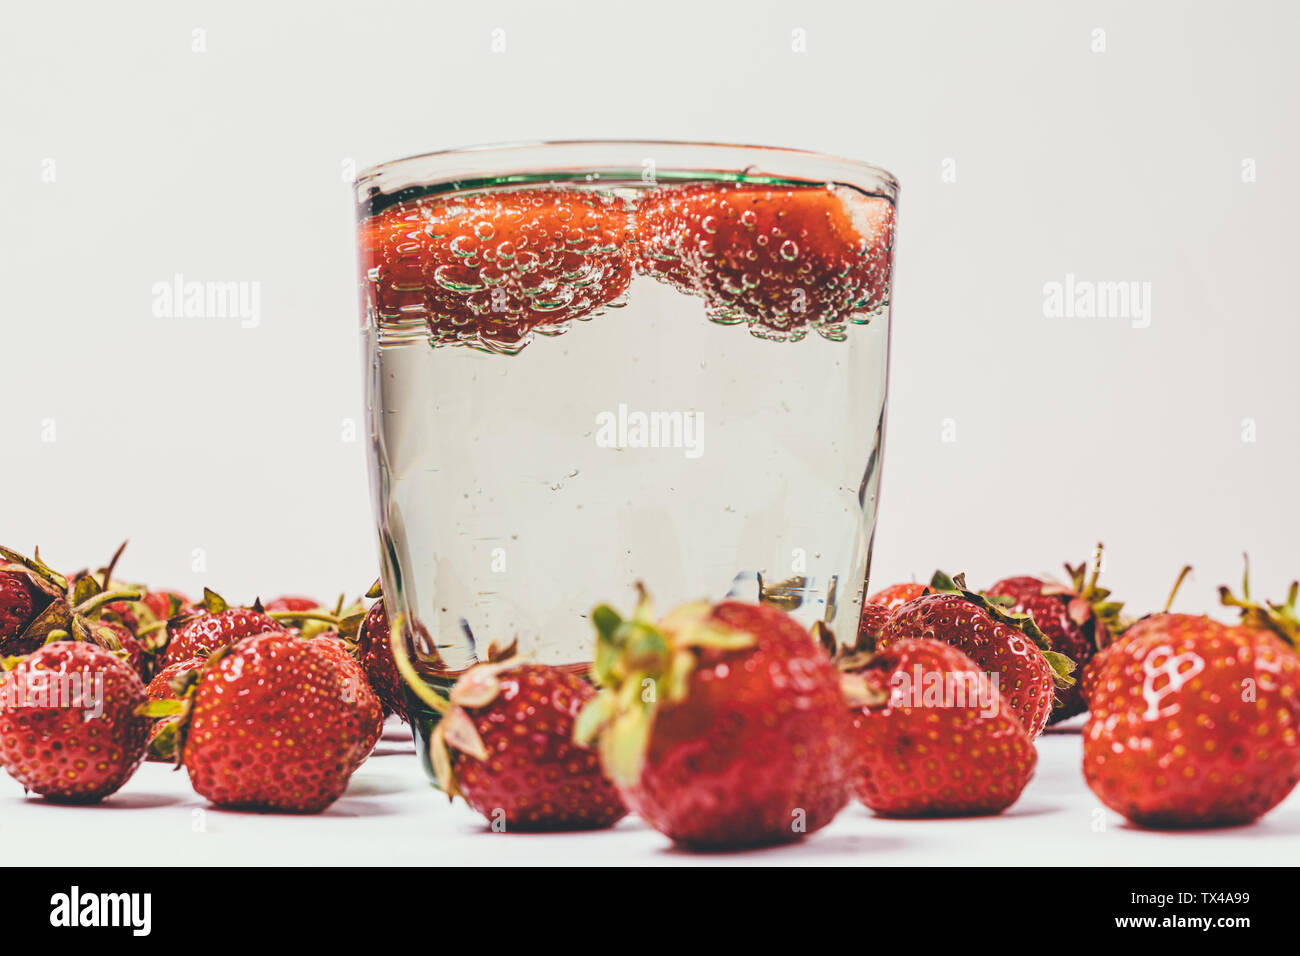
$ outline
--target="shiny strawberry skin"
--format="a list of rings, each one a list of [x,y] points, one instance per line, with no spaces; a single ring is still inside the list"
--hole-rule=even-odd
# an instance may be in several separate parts
[[[637,784],[622,791],[626,801],[646,822],[678,843],[695,848],[735,848],[790,842],[827,825],[850,798],[856,758],[850,715],[839,687],[838,672],[808,633],[783,611],[772,606],[725,602],[712,608],[712,620],[755,637],[754,646],[738,650],[696,649],[696,663],[684,700],[660,706],[654,718],[645,764]]]
[[[385,712],[396,713],[404,722],[408,719],[401,677],[395,662],[390,642],[390,629],[383,599],[379,599],[369,610],[358,635],[358,658]]]
[[[1010,704],[1030,737],[1037,737],[1045,727],[1054,702],[1054,680],[1052,668],[1037,646],[1017,629],[995,619],[957,593],[933,593],[916,598],[894,612],[885,627],[877,648],[884,649],[903,639],[934,639],[953,645],[966,654],[986,673],[997,676],[1000,693]]]
[[[243,639],[206,665],[196,684],[182,759],[196,791],[219,807],[305,813],[320,812],[336,800],[346,788],[366,732],[346,679],[333,659],[310,642],[286,633],[271,633]]]
[[[862,605],[855,648],[859,650],[867,650],[875,648],[883,632],[885,625],[893,612],[884,605],[867,602]]]
[[[471,807],[490,821],[502,813],[507,829],[547,831],[608,828],[628,813],[613,784],[604,776],[597,753],[572,742],[575,716],[596,693],[591,684],[561,668],[527,663],[501,673],[499,696],[483,707],[466,708],[490,757],[486,762],[456,750],[452,755],[452,767],[459,789]]]
[[[385,715],[383,709],[360,664],[349,652],[346,645],[339,637],[324,635],[309,639],[310,643],[319,649],[334,662],[345,684],[346,697],[353,702],[359,713],[363,732],[362,746],[358,749],[353,770],[360,766],[372,752],[382,734]]]
[[[202,658],[192,658],[168,665],[159,671],[146,686],[146,693],[149,700],[171,700],[178,698],[171,686],[172,681],[194,670],[201,669],[204,663]]]
[[[1014,613],[1029,614],[1050,642],[1052,649],[1064,654],[1076,663],[1075,677],[1080,678],[1083,669],[1096,653],[1099,646],[1106,646],[1111,640],[1108,630],[1097,618],[1091,607],[1071,593],[1061,593],[1038,578],[1030,576],[1014,576],[997,582],[986,591],[988,597],[1010,597],[1015,603],[1006,609]],[[1074,685],[1057,689],[1057,702],[1049,719],[1049,725],[1084,712],[1088,706],[1079,680]]]
[[[854,708],[853,722],[862,768],[854,789],[859,800],[881,815],[907,817],[997,814],[1014,804],[1033,775],[1037,757],[1033,744],[1006,700],[998,697],[996,713],[985,713],[979,703],[989,694],[987,678],[972,659],[951,645],[931,640],[903,640],[878,653],[865,668],[858,668],[870,687],[891,693],[890,700],[882,705]],[[963,675],[973,695],[956,706],[956,698],[918,707],[897,681],[902,674],[916,686],[917,667],[924,680],[943,674]]]
[[[622,200],[582,189],[528,188],[416,201],[391,207],[361,224],[360,243],[367,301],[380,321],[423,318],[435,344],[460,344],[512,353],[527,344],[533,331],[563,332],[572,320],[592,318],[626,291],[633,270],[625,246],[631,233],[631,220]]]
[[[1084,774],[1090,788],[1107,806],[1139,825],[1153,829],[1240,825],[1258,818],[1284,799],[1300,779],[1300,656],[1269,631],[1223,624],[1203,616],[1161,614],[1145,619],[1138,634],[1109,650],[1100,664],[1084,734]]]
[[[163,661],[164,666],[205,654],[230,645],[243,638],[266,632],[287,633],[287,629],[277,621],[264,613],[245,607],[233,607],[215,614],[203,612],[180,623],[173,629],[167,645]]]
[[[142,602],[156,619],[160,621],[166,621],[171,615],[171,609],[172,597],[176,598],[182,610],[190,607],[191,603],[189,599],[179,592],[164,590],[147,592]]]
[[[1204,616],[1169,613],[1160,613],[1145,616],[1132,623],[1107,646],[1096,652],[1079,671],[1078,680],[1081,693],[1085,701],[1090,701],[1096,689],[1102,669],[1107,659],[1113,654],[1118,658],[1121,653],[1120,647],[1149,633],[1162,632],[1169,628],[1188,626],[1195,627],[1204,620]]]
[[[821,186],[776,187],[764,185],[707,183],[662,187],[640,198],[636,211],[636,268],[704,300],[710,318],[724,324],[745,322],[756,337],[799,340],[811,329],[832,338],[843,337],[845,323],[864,323],[887,304],[893,239],[893,206],[886,200]]]
[[[39,613],[50,604],[51,598],[33,585],[24,571],[14,570],[0,570],[0,653],[9,654],[25,653],[35,648],[23,647],[15,640]]]
[[[135,715],[135,709],[147,701],[144,686],[129,665],[111,652],[88,642],[61,641],[47,644],[21,660],[11,671],[0,673],[0,759],[8,772],[26,788],[57,802],[93,803],[118,790],[134,772],[143,758],[151,720]],[[60,688],[70,692],[72,675],[78,675],[84,687],[81,699],[60,699],[52,706],[34,706],[33,694],[38,692],[37,672],[43,674],[50,694]],[[86,691],[100,698],[98,702],[85,700]],[[20,705],[19,692],[27,693],[27,705]],[[102,697],[96,683],[102,679]],[[102,710],[95,717],[90,710]]]
[[[912,600],[924,594],[927,589],[926,585],[913,582],[890,585],[867,598],[867,603],[880,606],[892,612]]]

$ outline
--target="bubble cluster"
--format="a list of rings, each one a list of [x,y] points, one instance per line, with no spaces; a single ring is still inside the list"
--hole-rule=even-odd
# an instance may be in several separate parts
[[[561,334],[573,320],[589,319],[607,307],[618,305],[633,273],[625,242],[631,229],[631,214],[622,199],[589,190],[536,188],[463,195],[451,199],[423,200],[395,206],[361,225],[361,243],[370,303],[381,321],[424,320],[434,345],[456,344],[513,354],[528,344],[534,334]]]
[[[642,198],[636,209],[636,270],[704,300],[709,318],[721,324],[746,323],[754,336],[796,342],[812,330],[830,340],[844,340],[848,323],[864,324],[888,305],[893,237],[893,208],[889,201],[837,187],[775,187],[746,184],[702,184],[662,187]]]

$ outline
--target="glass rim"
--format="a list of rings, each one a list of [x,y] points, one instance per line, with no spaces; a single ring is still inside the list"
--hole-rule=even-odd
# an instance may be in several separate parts
[[[662,170],[746,172],[756,166],[777,180],[836,182],[842,176],[846,184],[860,186],[866,181],[870,188],[896,202],[900,188],[897,178],[881,166],[847,157],[787,147],[752,144],[663,139],[594,139],[523,140],[461,146],[411,155],[366,167],[355,176],[354,185],[361,204],[377,195],[391,195],[413,185],[432,186],[459,182],[469,173],[512,170],[517,173],[577,172],[618,169],[612,159],[642,153],[642,163],[655,159],[646,153],[668,154]],[[567,156],[570,161],[547,166],[544,157],[558,154]],[[685,162],[693,150],[699,153],[700,163]],[[745,160],[771,160],[770,170],[764,163]],[[507,161],[517,157],[519,163],[512,167]],[[581,161],[589,151],[592,162]]]

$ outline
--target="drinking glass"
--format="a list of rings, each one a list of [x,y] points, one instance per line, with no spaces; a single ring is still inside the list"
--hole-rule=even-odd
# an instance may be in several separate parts
[[[602,601],[630,608],[643,581],[660,611],[698,599],[776,602],[809,628],[819,622],[843,642],[854,638],[868,577],[881,476],[897,182],[872,165],[794,150],[695,143],[605,141],[467,148],[408,158],[369,169],[357,179],[362,334],[370,440],[369,463],[385,601],[408,678],[444,690],[492,644],[511,644],[538,661],[583,667],[593,652],[589,611]],[[425,739],[435,718],[418,686],[407,689],[417,740]]]

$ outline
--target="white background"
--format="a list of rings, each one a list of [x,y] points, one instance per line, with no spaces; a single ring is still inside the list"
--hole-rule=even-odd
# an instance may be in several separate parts
[[[939,563],[983,585],[1006,573],[1052,569],[1104,539],[1110,584],[1139,611],[1160,603],[1178,566],[1191,560],[1198,571],[1179,608],[1209,608],[1214,584],[1239,577],[1241,550],[1251,551],[1259,590],[1277,592],[1296,573],[1300,322],[1295,298],[1300,152],[1297,5],[1278,3],[644,3],[168,3],[119,5],[44,3],[10,7],[0,34],[0,261],[4,316],[0,329],[0,542],[42,553],[63,568],[102,561],[122,538],[132,538],[124,574],[194,592],[211,583],[238,600],[282,591],[357,592],[376,577],[362,439],[343,441],[347,418],[362,426],[350,193],[344,171],[416,152],[481,142],[576,137],[684,138],[795,146],[878,162],[902,181],[891,406],[875,583],[926,575]],[[1070,273],[1087,280],[1151,282],[1152,324],[1043,318],[1043,286]],[[261,324],[154,317],[151,287],[174,276],[261,283]],[[193,573],[194,548],[206,554],[207,574]],[[1253,419],[1256,441],[1243,441],[1243,419]]]

